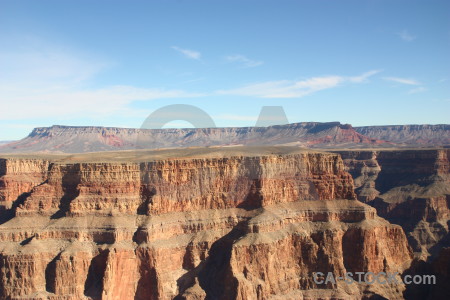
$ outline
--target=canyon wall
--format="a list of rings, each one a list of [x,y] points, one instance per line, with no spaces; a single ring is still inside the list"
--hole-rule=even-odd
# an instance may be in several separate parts
[[[402,300],[405,285],[375,285],[337,283],[317,284],[313,281],[312,272],[333,272],[336,276],[358,271],[387,272],[403,272],[411,264],[412,254],[402,229],[377,216],[375,209],[356,200],[352,177],[345,169],[342,159],[335,153],[303,152],[294,154],[278,155],[164,159],[137,163],[123,162],[77,162],[12,158],[0,160],[0,192],[3,208],[0,217],[0,299],[278,299],[337,299],[381,297]]]
[[[353,176],[355,183],[355,191],[360,201],[367,203],[376,208],[379,215],[393,223],[401,225],[409,237],[410,242],[416,252],[424,257],[434,254],[433,250],[439,250],[444,246],[449,248],[450,196],[450,150],[445,149],[425,150],[346,151],[339,151],[344,161],[346,168]]]
[[[12,212],[14,201],[16,205],[27,197],[32,188],[46,181],[49,162],[44,160],[22,159],[18,160],[0,159],[0,213],[4,215],[10,215]]]
[[[423,299],[428,297],[434,299],[446,299],[450,297],[450,290],[448,286],[448,278],[450,278],[450,187],[450,150],[444,149],[431,149],[427,150],[401,150],[365,151],[339,151],[343,158],[346,168],[353,176],[355,183],[355,191],[359,200],[376,208],[377,214],[392,223],[401,225],[405,232],[416,257],[408,274],[435,274],[439,282],[434,286],[421,288],[409,286],[411,290],[404,292],[408,299]]]

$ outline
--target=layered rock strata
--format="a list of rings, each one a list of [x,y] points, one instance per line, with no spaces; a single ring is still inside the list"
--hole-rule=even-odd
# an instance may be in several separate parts
[[[0,159],[0,212],[4,215],[12,212],[14,202],[18,203],[26,198],[31,190],[45,181],[47,177],[49,162],[44,160],[24,159],[17,160],[11,159]]]
[[[436,254],[442,247],[449,246],[450,198],[450,150],[443,149],[429,150],[395,150],[373,151],[339,151],[343,158],[346,168],[353,176],[358,199],[375,207],[379,215],[394,223],[401,225],[409,237],[410,242],[415,251],[424,258],[431,254]]]
[[[399,145],[407,145],[426,146],[430,147],[442,145],[450,146],[450,124],[444,124],[432,125],[424,124],[420,124],[416,125],[396,125],[355,127],[356,132],[371,138],[376,139],[393,142]]]
[[[304,299],[342,299],[380,296],[391,299],[402,299],[403,285],[373,285],[336,283],[316,284],[312,272],[333,273],[340,277],[346,272],[403,272],[411,262],[412,254],[402,229],[378,217],[374,209],[356,200],[351,175],[345,171],[342,159],[336,154],[313,152],[280,155],[164,159],[137,163],[123,162],[79,162],[20,159],[3,159],[0,182],[33,182],[29,186],[22,184],[14,200],[7,184],[3,183],[1,194],[9,204],[4,206],[15,215],[5,217],[5,209],[0,227],[0,298],[5,299]],[[26,179],[11,179],[22,174],[7,166],[17,165],[30,174]],[[32,179],[39,175],[42,166],[42,181]]]
[[[35,128],[28,136],[21,140],[0,146],[0,153],[34,153],[39,152],[74,153],[163,148],[184,147],[202,147],[232,145],[262,146],[273,145],[296,145],[311,148],[334,147],[371,147],[379,145],[389,146],[393,143],[388,143],[365,136],[357,132],[351,125],[334,122],[321,123],[317,122],[304,122],[264,127],[197,128],[171,129],[148,129],[105,127],[83,126],[78,127],[72,126],[58,126]]]

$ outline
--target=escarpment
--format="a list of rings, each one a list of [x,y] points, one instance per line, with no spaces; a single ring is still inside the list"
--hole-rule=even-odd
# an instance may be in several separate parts
[[[33,188],[29,197],[25,199],[24,203],[17,208],[16,216],[38,214],[59,217],[69,214],[88,214],[92,212],[99,214],[109,214],[114,212],[134,214],[139,206],[141,201],[140,191],[141,187],[139,166],[135,164],[120,163],[112,164],[92,163],[60,164],[50,163],[49,167],[47,181]]]
[[[394,223],[401,225],[408,235],[415,252],[424,257],[435,254],[443,247],[448,246],[450,213],[450,150],[443,149],[429,150],[396,150],[374,151],[338,151],[342,156],[347,169],[353,176],[358,199],[375,207],[379,215]]]
[[[405,145],[426,146],[430,147],[442,145],[450,145],[450,124],[443,124],[433,125],[423,124],[421,125],[398,125],[376,126],[371,126],[355,127],[355,130],[361,134],[376,139],[393,142],[399,145]]]
[[[358,199],[376,208],[378,214],[392,223],[401,225],[407,235],[409,243],[415,253],[416,258],[408,274],[435,274],[438,280],[436,285],[424,289],[409,287],[413,289],[404,293],[409,299],[434,298],[448,298],[450,292],[447,284],[450,273],[448,254],[450,247],[450,235],[449,231],[450,219],[450,151],[446,149],[431,149],[427,150],[340,151],[347,169],[353,176]]]
[[[48,160],[8,158],[1,161],[10,167],[2,168],[2,200],[10,202],[1,215],[11,212],[13,216],[3,217],[0,227],[0,299],[267,299],[280,297],[289,299],[310,298],[334,299],[367,297],[376,295],[391,299],[401,299],[405,285],[359,284],[318,284],[313,279],[313,272],[332,273],[339,277],[348,272],[403,272],[411,264],[412,254],[402,229],[377,216],[375,209],[356,200],[352,178],[339,155],[331,153],[301,152],[255,156],[235,155],[200,158],[165,158],[134,163],[121,161],[97,162],[72,162],[68,159]]]
[[[359,133],[350,125],[337,122],[303,122],[263,127],[242,127],[208,128],[158,129],[148,129],[82,126],[78,127],[72,126],[58,126],[35,128],[28,136],[21,140],[4,145],[0,145],[0,153],[35,153],[39,152],[74,153],[163,148],[184,147],[202,147],[232,145],[262,146],[275,145],[296,145],[311,148],[335,147],[339,145],[343,147],[362,147],[382,145],[389,146],[393,144],[367,137]]]
[[[13,212],[13,206],[17,205],[27,197],[32,188],[44,182],[47,177],[49,162],[44,160],[26,159],[15,160],[13,159],[0,159],[0,214],[4,217],[10,216]]]

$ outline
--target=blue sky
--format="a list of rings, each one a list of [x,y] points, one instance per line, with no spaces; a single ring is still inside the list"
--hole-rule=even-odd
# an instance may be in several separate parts
[[[150,113],[166,105],[177,104],[195,105],[209,114],[218,126],[254,126],[262,106],[282,106],[290,122],[315,121],[338,121],[356,126],[393,124],[450,123],[450,1],[400,1],[396,0],[380,1],[186,1],[0,1],[0,140],[18,139],[27,135],[34,127],[58,124],[139,127]],[[173,121],[169,126],[188,127],[189,123]]]

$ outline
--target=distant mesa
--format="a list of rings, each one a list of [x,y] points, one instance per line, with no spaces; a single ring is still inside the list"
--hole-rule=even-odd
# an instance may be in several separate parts
[[[23,153],[40,152],[63,153],[76,153],[144,149],[191,147],[225,146],[242,145],[250,146],[269,145],[285,145],[319,149],[342,148],[372,148],[433,147],[450,146],[450,125],[397,125],[353,127],[349,124],[342,124],[338,122],[304,122],[264,127],[189,128],[177,129],[139,129],[108,127],[84,126],[56,126],[35,128],[28,136],[21,140],[0,145],[0,153]]]
[[[399,125],[377,126],[372,126],[356,127],[355,130],[362,135],[370,136],[371,138],[389,141],[401,144],[409,145],[442,146],[450,145],[450,124],[440,124],[438,125]]]
[[[0,141],[0,146],[6,145],[11,143],[15,141]]]

